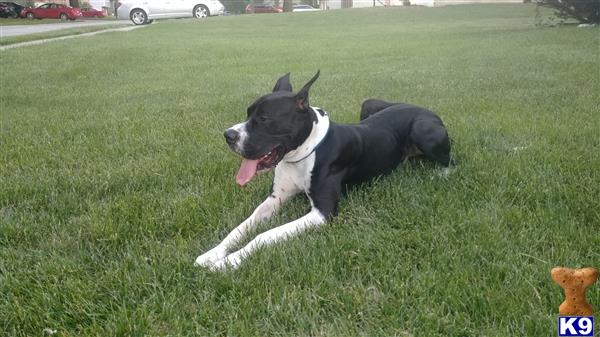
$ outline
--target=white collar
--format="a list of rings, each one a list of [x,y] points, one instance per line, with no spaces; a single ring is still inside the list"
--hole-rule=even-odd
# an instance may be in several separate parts
[[[283,157],[283,161],[291,163],[295,163],[301,161],[306,158],[315,151],[316,147],[320,144],[327,134],[330,125],[327,113],[316,107],[311,107],[312,113],[314,113],[317,120],[313,124],[311,132],[305,141],[299,146],[296,149],[289,152]]]

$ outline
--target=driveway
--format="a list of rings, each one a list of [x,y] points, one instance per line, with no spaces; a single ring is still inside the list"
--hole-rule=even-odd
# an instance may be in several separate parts
[[[103,25],[117,24],[128,25],[132,25],[132,21],[128,20],[79,20],[74,22],[54,23],[49,24],[21,25],[0,26],[0,37],[6,37],[23,35],[46,32],[64,29],[81,27]]]

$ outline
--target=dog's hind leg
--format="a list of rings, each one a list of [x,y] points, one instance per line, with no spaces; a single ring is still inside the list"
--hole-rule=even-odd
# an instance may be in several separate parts
[[[361,108],[360,119],[361,121],[378,112],[384,109],[399,103],[393,103],[377,99],[367,99],[362,103]]]
[[[445,167],[447,167],[453,162],[450,154],[451,144],[446,130],[440,120],[429,118],[417,119],[413,124],[410,135],[410,139],[414,144],[426,157],[439,163]]]

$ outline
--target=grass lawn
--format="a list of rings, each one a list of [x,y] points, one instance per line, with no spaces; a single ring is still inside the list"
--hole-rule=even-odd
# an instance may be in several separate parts
[[[562,291],[549,277],[552,266],[600,266],[599,28],[536,28],[534,6],[508,5],[346,10],[275,15],[253,15],[158,22],[149,28],[1,51],[0,226],[0,334],[10,336],[42,336],[45,328],[57,330],[56,336],[276,336],[554,336]],[[225,128],[242,120],[251,101],[271,88],[278,77],[290,70],[297,89],[319,69],[323,73],[312,89],[311,104],[325,108],[335,122],[357,122],[361,100],[370,97],[414,103],[434,110],[442,117],[452,137],[459,169],[445,179],[428,162],[411,162],[391,175],[348,195],[341,204],[339,216],[328,225],[252,255],[239,270],[215,274],[192,265],[196,256],[217,244],[229,230],[241,222],[268,193],[271,175],[263,175],[244,188],[235,187],[234,176],[241,160],[229,151],[221,136]],[[297,218],[310,208],[305,198],[297,198],[263,229]],[[600,311],[600,283],[588,289],[588,298]]]

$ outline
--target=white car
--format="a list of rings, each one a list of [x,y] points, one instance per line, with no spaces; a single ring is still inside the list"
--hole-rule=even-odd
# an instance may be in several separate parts
[[[292,12],[300,12],[315,11],[319,11],[320,9],[315,8],[309,5],[294,5],[293,8]]]
[[[187,17],[204,18],[210,16],[223,15],[224,11],[224,6],[220,1],[216,0],[119,0],[117,3],[117,18],[125,20],[130,20],[136,25],[148,24],[155,19],[170,18],[180,18]]]

